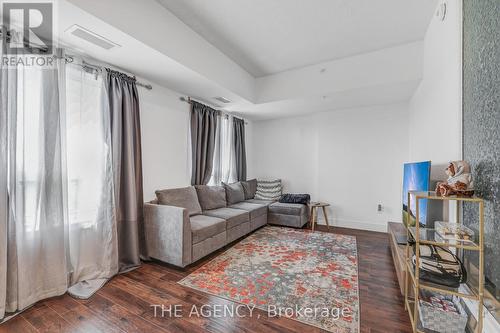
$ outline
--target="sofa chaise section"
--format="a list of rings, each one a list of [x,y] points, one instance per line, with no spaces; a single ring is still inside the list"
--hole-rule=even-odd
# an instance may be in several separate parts
[[[274,202],[268,206],[268,223],[271,224],[292,227],[301,228],[308,222],[309,218],[309,209],[307,205],[302,204],[286,203]]]

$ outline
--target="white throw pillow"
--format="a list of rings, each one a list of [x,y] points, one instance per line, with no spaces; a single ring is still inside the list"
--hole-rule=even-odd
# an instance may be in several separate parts
[[[257,188],[256,193],[254,198],[261,200],[268,200],[272,201],[279,200],[282,194],[282,186],[281,179],[277,179],[273,180],[257,180]]]

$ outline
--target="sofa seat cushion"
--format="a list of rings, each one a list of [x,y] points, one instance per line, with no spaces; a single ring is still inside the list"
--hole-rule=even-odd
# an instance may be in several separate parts
[[[245,200],[245,202],[250,203],[262,205],[268,206],[276,201],[265,200],[255,199],[248,199],[250,200]]]
[[[175,206],[187,209],[190,216],[197,215],[202,213],[202,209],[199,203],[198,198],[197,192],[193,186],[188,186],[190,187],[172,189],[160,190],[155,192],[157,197],[158,202],[160,205],[164,205]]]
[[[196,215],[190,217],[191,228],[192,234],[192,243],[195,244],[214,236],[220,233],[223,233],[226,229],[226,221],[223,219],[215,217],[204,215]]]
[[[241,202],[235,204],[229,207],[232,208],[239,209],[247,211],[250,213],[250,219],[252,220],[257,217],[263,215],[267,213],[267,206],[254,203],[245,202]]]
[[[249,221],[249,212],[243,210],[231,208],[220,208],[216,209],[210,210],[202,212],[204,215],[216,217],[228,221],[226,226],[228,230],[229,229],[239,225],[242,223]]]
[[[208,210],[226,207],[226,192],[224,187],[222,186],[195,185],[196,190],[198,195],[199,202],[201,206],[202,210]]]
[[[298,216],[302,215],[307,214],[307,206],[302,204],[284,203],[275,202],[271,204],[270,204],[268,208],[269,208],[269,213],[274,214],[293,215]]]

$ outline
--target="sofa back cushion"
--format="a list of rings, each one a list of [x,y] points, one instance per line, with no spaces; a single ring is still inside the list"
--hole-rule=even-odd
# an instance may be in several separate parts
[[[199,202],[203,211],[208,210],[226,207],[226,191],[224,187],[222,186],[195,185],[196,190],[198,195]]]
[[[257,180],[255,179],[250,179],[252,180],[242,181],[241,183],[243,187],[245,196],[245,200],[253,199],[255,195],[257,187]]]
[[[237,183],[227,184],[223,183],[223,185],[226,191],[226,197],[227,205],[231,205],[245,200],[245,196],[243,188],[241,182],[235,182]]]
[[[282,194],[282,186],[281,179],[277,179],[273,180],[257,180],[257,190],[255,195],[255,199],[264,200],[279,200]]]
[[[181,207],[187,209],[190,216],[201,214],[202,210],[199,202],[196,190],[193,186],[188,186],[190,187],[172,189],[160,190],[155,192],[157,197],[158,203],[161,205],[167,205]]]

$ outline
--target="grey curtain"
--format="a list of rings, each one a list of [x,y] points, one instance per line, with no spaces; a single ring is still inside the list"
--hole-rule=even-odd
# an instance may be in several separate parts
[[[233,124],[233,142],[235,158],[236,175],[237,181],[245,181],[247,177],[246,149],[245,146],[245,124],[244,120],[234,117]]]
[[[135,79],[117,71],[106,69],[105,78],[105,88],[108,94],[110,110],[112,153],[113,159],[116,215],[118,238],[118,246],[120,271],[124,271],[140,265],[140,259],[143,230],[143,195],[141,137],[138,93]]]
[[[204,185],[208,183],[212,174],[217,128],[217,121],[218,111],[200,103],[192,101],[190,118],[191,126],[192,169],[191,185]]]

